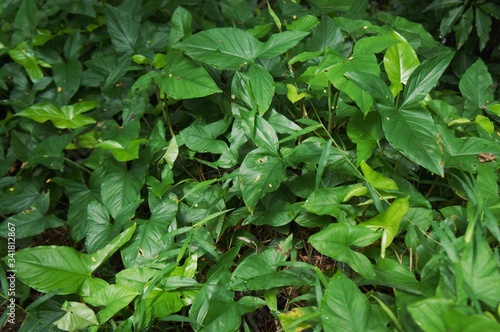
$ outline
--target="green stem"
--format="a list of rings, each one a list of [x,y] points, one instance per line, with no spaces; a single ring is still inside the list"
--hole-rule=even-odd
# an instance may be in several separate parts
[[[339,91],[336,92],[334,99],[333,105],[332,106],[331,99],[331,86],[329,83],[328,100],[328,114],[329,112],[328,125],[327,130],[330,135],[332,134],[334,120],[335,112],[336,111],[339,98]]]
[[[92,172],[85,167],[67,158],[64,158],[65,161],[70,164],[88,173],[88,174],[92,174]]]

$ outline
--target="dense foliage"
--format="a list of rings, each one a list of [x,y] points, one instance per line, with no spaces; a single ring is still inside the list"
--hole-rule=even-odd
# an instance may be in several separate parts
[[[500,17],[500,6],[489,2],[437,0],[411,14],[405,4],[421,6],[422,1],[262,1],[227,0],[139,1],[5,0],[0,6],[0,125],[0,226],[2,266],[2,302],[5,307],[11,299],[7,269],[16,271],[17,324],[21,331],[220,331],[498,331],[500,315],[499,229],[500,211],[498,172],[500,104],[496,88],[499,69],[492,63],[500,54],[494,31]],[[15,233],[17,252],[7,251],[9,237]],[[8,309],[0,322],[12,328]]]

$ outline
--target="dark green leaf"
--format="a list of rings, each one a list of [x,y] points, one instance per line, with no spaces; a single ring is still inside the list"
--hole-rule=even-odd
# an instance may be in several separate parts
[[[430,91],[438,82],[441,76],[451,61],[454,55],[454,52],[445,52],[423,62],[413,71],[408,80],[404,92],[404,100],[402,106],[411,103],[424,99]]]
[[[173,51],[168,53],[166,57],[167,65],[162,71],[160,75],[154,76],[154,80],[163,91],[169,96],[175,99],[186,99],[202,97],[221,92],[212,78],[205,69],[186,58],[179,51]]]
[[[332,278],[326,289],[321,306],[321,310],[322,314],[321,319],[324,331],[367,331],[370,318],[370,306],[368,301],[355,284],[350,280],[339,270]]]
[[[441,138],[439,134],[438,129],[431,115],[422,109],[411,105],[404,104],[399,110],[395,111],[382,112],[382,122],[385,135],[390,144],[408,158],[426,168],[432,172],[442,176],[444,171],[443,154],[441,144]]]
[[[262,147],[248,153],[242,163],[239,172],[239,176],[241,183],[241,191],[243,199],[248,209],[252,211],[259,199],[267,193],[277,190],[282,182],[286,179],[285,166],[280,156],[275,151]]]
[[[262,47],[262,43],[255,38],[248,32],[234,28],[220,28],[201,31],[175,46],[180,49],[193,59],[204,62],[220,69],[238,69],[255,60],[260,54]]]

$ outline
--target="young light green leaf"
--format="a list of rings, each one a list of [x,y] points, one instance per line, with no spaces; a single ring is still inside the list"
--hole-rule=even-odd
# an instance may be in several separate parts
[[[105,308],[99,311],[97,316],[99,324],[103,324],[131,302],[139,293],[126,285],[120,284],[113,284],[102,288],[97,291],[91,292],[90,296],[84,297],[84,301],[94,306],[104,306]]]
[[[367,221],[361,223],[358,225],[367,227],[375,231],[382,229],[381,256],[383,259],[385,256],[385,250],[392,242],[398,231],[401,220],[406,214],[409,208],[409,195],[408,197],[395,199],[387,209],[375,217]]]
[[[287,84],[287,98],[293,103],[295,103],[301,100],[301,99],[310,97],[310,95],[305,92],[302,92],[299,94],[295,85],[291,84]]]
[[[350,246],[364,247],[369,245],[378,239],[380,235],[365,227],[356,225],[352,225],[344,223],[340,224],[336,223],[331,225],[317,233],[310,236],[308,242],[317,250],[321,253],[330,257],[335,260],[347,263],[354,270],[367,279],[371,279],[375,277],[375,271],[369,259],[364,255],[351,249]]]
[[[61,108],[51,103],[42,103],[34,105],[17,113],[18,116],[25,117],[40,123],[43,123],[50,120],[54,125],[56,127],[60,129],[73,129],[82,127],[96,122],[93,118],[80,114],[92,110],[97,106],[97,103],[93,101],[87,101],[85,102],[80,102],[73,105],[62,106]]]
[[[397,184],[391,179],[378,172],[374,171],[365,161],[361,161],[361,168],[365,177],[366,181],[370,184],[376,189],[385,190],[398,190]]]
[[[412,72],[419,66],[420,62],[415,51],[409,43],[401,35],[396,32],[392,32],[400,42],[390,47],[386,52],[384,56],[384,67],[391,83],[391,91],[395,97],[402,89],[402,85],[406,84]]]
[[[9,50],[9,55],[13,60],[19,64],[25,69],[29,76],[32,82],[36,82],[43,78],[44,74],[40,66],[41,64],[45,67],[50,67],[50,65],[41,60],[37,58],[34,52],[28,46],[25,42],[23,42],[13,49]]]
[[[88,307],[83,303],[71,301],[72,302],[65,301],[61,309],[67,312],[61,319],[54,323],[60,329],[66,331],[75,331],[84,329],[92,325],[98,325],[99,323],[95,314],[93,310]]]
[[[322,317],[322,326],[325,331],[343,331],[347,332],[368,331],[368,327],[371,316],[370,313],[371,309],[368,300],[359,289],[354,282],[349,279],[339,270],[332,278],[326,289],[321,306]]]
[[[408,79],[404,92],[404,100],[402,106],[419,101],[425,98],[430,91],[438,82],[441,76],[448,66],[454,56],[454,52],[443,52],[436,56],[423,62],[413,71]]]
[[[119,142],[112,140],[108,140],[100,142],[95,146],[102,149],[111,151],[117,160],[121,162],[125,162],[140,158],[139,157],[139,149],[140,145],[146,142],[146,139],[137,139],[131,141],[127,147],[122,146]]]

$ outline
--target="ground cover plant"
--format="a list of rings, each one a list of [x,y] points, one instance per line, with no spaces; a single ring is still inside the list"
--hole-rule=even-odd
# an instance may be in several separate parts
[[[500,16],[500,6],[485,2],[435,1],[426,9],[442,19],[448,35],[452,28],[461,44],[446,45],[426,27],[390,13],[388,4],[364,1],[248,1],[234,0],[134,1],[5,0],[0,6],[0,134],[0,208],[2,327],[23,331],[499,331],[500,310],[498,157],[500,139],[495,36],[489,34]],[[442,9],[449,7],[456,17],[443,16]]]

